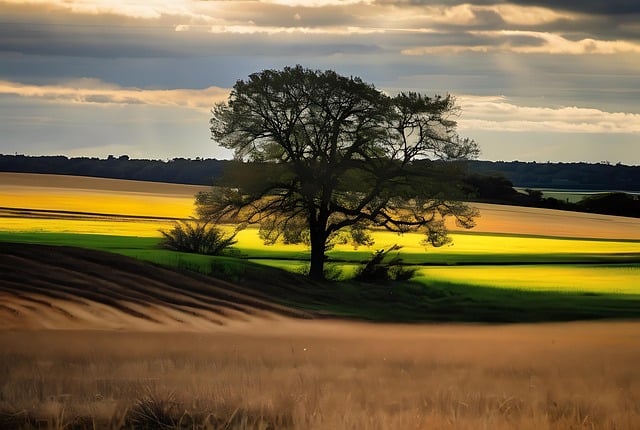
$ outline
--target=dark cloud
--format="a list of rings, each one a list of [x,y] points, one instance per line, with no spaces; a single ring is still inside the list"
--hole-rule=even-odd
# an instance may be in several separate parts
[[[506,3],[511,3],[526,6],[537,6],[546,7],[552,9],[557,9],[590,14],[620,15],[629,14],[640,14],[640,2],[636,0],[545,0],[512,0]]]
[[[156,16],[131,17],[121,10],[104,14],[74,12],[57,5],[6,5],[0,0],[0,79],[34,85],[63,85],[78,78],[92,78],[121,87],[199,89],[215,86],[226,88],[255,71],[300,63],[314,69],[333,69],[342,74],[358,76],[389,92],[412,90],[427,93],[506,97],[519,106],[559,107],[564,106],[594,107],[609,112],[640,113],[640,77],[637,73],[640,55],[629,49],[626,54],[592,55],[550,55],[543,49],[525,55],[512,52],[518,48],[543,48],[554,43],[572,45],[590,38],[617,46],[640,40],[639,2],[606,1],[497,0],[381,1],[398,7],[385,7],[361,5],[320,7],[285,6],[265,3],[229,2],[216,15],[200,9],[203,3],[189,3],[195,8],[182,14],[169,6]],[[56,148],[59,153],[97,155],[101,144],[112,153],[120,153],[109,142],[117,142],[132,148],[121,153],[137,154],[207,155],[202,148],[210,146],[206,113],[181,111],[176,114],[170,107],[151,107],[124,100],[125,107],[106,106],[112,100],[99,93],[86,96],[77,106],[58,106],[71,101],[0,96],[0,122],[3,152],[21,150],[21,141],[29,144],[31,153],[47,153],[46,148]],[[511,9],[463,7],[450,11],[451,17],[428,15],[429,8],[402,9],[401,4],[452,6],[459,4],[486,5],[507,4],[525,6],[540,6],[564,13],[532,18]],[[536,149],[536,138],[521,139],[522,132],[503,138],[487,131],[477,137],[491,142],[484,154],[488,159],[501,154],[499,147],[512,141],[524,142],[511,153]],[[185,140],[205,144],[188,149],[165,143]],[[424,55],[402,55],[412,48],[424,50]],[[551,149],[546,159],[570,159],[571,155],[553,156]],[[549,133],[547,137],[562,140],[571,136]],[[140,120],[136,128],[127,128],[134,117]],[[606,146],[593,141],[593,148]]]
[[[315,34],[308,37],[303,33],[276,33],[272,34],[260,32],[251,34],[211,33],[204,31],[176,31],[172,28],[134,28],[114,26],[110,27],[78,27],[74,26],[10,24],[0,27],[0,51],[42,56],[57,56],[91,58],[157,58],[168,57],[175,58],[232,55],[240,52],[244,55],[296,55],[303,52],[318,55],[351,54],[355,55],[375,51],[379,48],[370,42],[367,37],[348,37],[338,34]]]
[[[523,6],[537,6],[557,10],[561,10],[591,14],[619,15],[630,14],[640,14],[640,2],[636,0],[507,0],[454,0],[450,1],[438,0],[379,0],[376,2],[380,4],[409,5],[413,6],[428,5],[446,5],[450,6],[458,4],[486,5],[503,4],[513,4]]]

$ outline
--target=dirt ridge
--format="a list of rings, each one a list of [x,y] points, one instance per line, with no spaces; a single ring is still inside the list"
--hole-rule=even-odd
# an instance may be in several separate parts
[[[127,257],[100,251],[70,247],[27,244],[0,243],[0,329],[36,329],[43,328],[66,329],[174,330],[201,331],[257,319],[300,318],[312,318],[312,314],[275,303],[257,289],[252,289],[214,278],[174,271]]]

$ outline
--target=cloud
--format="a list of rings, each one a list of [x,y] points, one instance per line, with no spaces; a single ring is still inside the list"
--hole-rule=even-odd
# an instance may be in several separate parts
[[[599,109],[570,106],[552,108],[548,107],[522,106],[511,103],[504,97],[493,97],[459,96],[458,101],[464,110],[458,124],[461,130],[476,130],[510,132],[546,132],[569,133],[604,133],[640,134],[640,114],[623,112],[607,112]]]
[[[5,12],[6,25],[0,27],[0,51],[15,52],[30,55],[117,58],[178,58],[225,54],[241,51],[255,55],[289,55],[304,54],[329,55],[346,52],[357,55],[375,50],[413,55],[440,55],[465,52],[503,52],[557,54],[626,53],[640,50],[637,38],[632,37],[636,28],[633,20],[615,25],[608,21],[597,21],[582,14],[544,7],[534,2],[510,2],[477,0],[460,4],[453,2],[402,2],[376,3],[368,1],[333,0],[305,2],[301,1],[223,1],[151,0],[147,2],[116,2],[104,0],[24,0],[0,0],[0,4],[10,5]],[[572,25],[570,36],[560,30]],[[598,33],[591,34],[586,30],[595,25]],[[530,39],[530,44],[522,44],[520,39]]]
[[[627,133],[640,134],[640,114],[620,112],[608,112],[597,109],[572,106],[555,108],[543,107],[522,106],[512,103],[505,97],[459,96],[458,101],[463,108],[463,114],[458,124],[462,130],[468,129],[500,131],[537,131],[569,133]],[[229,89],[214,87],[202,89],[173,89],[163,90],[132,88],[126,88],[93,79],[81,79],[57,85],[30,85],[8,81],[0,81],[0,94],[11,95],[57,103],[69,104],[108,105],[146,105],[190,109],[207,112],[214,103],[227,100]]]
[[[558,34],[530,31],[508,30],[500,30],[498,31],[469,31],[468,34],[485,38],[497,40],[495,44],[473,45],[446,45],[415,47],[401,50],[404,55],[458,54],[465,52],[510,52],[520,54],[578,55],[605,55],[627,53],[640,54],[640,43],[621,40],[598,40],[590,38],[573,40]]]
[[[289,6],[319,7],[332,6],[359,5],[368,5],[374,2],[370,0],[263,0],[262,3],[268,3]]]
[[[606,14],[615,15],[640,13],[640,3],[636,0],[509,0],[513,3],[519,4],[534,5],[591,14]]]
[[[200,13],[200,8],[192,2],[184,0],[148,0],[144,2],[134,1],[92,0],[2,0],[5,4],[24,6],[36,6],[41,9],[43,8],[48,11],[56,11],[63,10],[73,14],[103,16],[119,16],[143,19],[157,19],[167,16],[180,16],[197,21],[203,20],[207,21],[212,17],[205,13]]]
[[[253,24],[248,25],[217,25],[210,28],[209,32],[220,34],[230,33],[235,34],[305,34],[328,35],[351,35],[362,34],[385,33],[386,29],[376,28],[348,27],[302,27],[282,26],[278,27],[272,26],[260,26]]]
[[[518,53],[535,53],[579,55],[584,54],[606,54],[629,53],[640,53],[640,43],[617,40],[597,40],[590,38],[578,40],[571,40],[558,34],[528,31],[489,31],[485,32],[477,32],[471,33],[499,39],[507,39],[506,43],[500,45],[499,49],[506,49]],[[518,37],[529,37],[538,41],[539,45],[527,46],[513,46],[508,42],[508,38],[513,36]]]
[[[498,4],[512,4],[525,7],[543,7],[559,10],[590,14],[601,14],[616,15],[640,13],[640,3],[636,0],[448,0],[447,3],[452,5],[461,4],[491,5]],[[393,5],[399,7],[408,7],[425,6],[444,3],[444,0],[376,0],[376,4],[387,5]]]
[[[8,81],[0,81],[0,94],[9,95],[15,95],[27,98],[41,99],[58,103],[84,104],[101,105],[132,105],[139,104],[157,106],[165,106],[208,111],[214,103],[226,100],[230,90],[217,87],[210,87],[202,89],[170,89],[154,90],[135,88],[125,88],[93,79],[81,79],[57,85],[31,85]]]

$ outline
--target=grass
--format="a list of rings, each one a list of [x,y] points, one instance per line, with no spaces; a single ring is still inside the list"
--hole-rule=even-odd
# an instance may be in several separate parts
[[[636,377],[640,351],[637,324],[624,323],[518,326],[365,326],[340,323],[311,322],[297,330],[287,326],[254,327],[251,332],[199,334],[80,332],[0,332],[0,386],[0,427],[8,429],[64,428],[69,429],[101,428],[300,429],[401,429],[418,428],[472,430],[480,429],[561,430],[578,429],[633,430],[640,421],[640,383]]]
[[[131,238],[58,234],[39,234],[25,235],[0,233],[0,240],[11,241],[12,237],[38,243],[46,242],[62,245],[85,246],[118,253],[170,267],[197,272],[240,283],[256,289],[278,303],[294,307],[342,317],[379,321],[451,321],[522,322],[614,318],[640,318],[640,293],[634,269],[626,277],[627,286],[621,284],[609,289],[603,288],[590,292],[565,282],[554,288],[517,288],[517,282],[509,283],[507,277],[502,285],[494,283],[476,283],[473,278],[454,277],[467,269],[484,270],[486,274],[496,273],[495,280],[503,270],[518,269],[510,266],[484,266],[440,267],[432,266],[422,269],[420,275],[410,281],[381,284],[369,284],[346,280],[321,284],[307,282],[300,275],[307,263],[300,260],[251,260],[229,256],[209,256],[174,252],[155,248],[157,242],[149,238]],[[345,279],[355,271],[356,264],[335,263]],[[623,266],[610,267],[612,279],[622,279],[629,270]],[[536,279],[538,265],[522,267],[532,279]],[[430,271],[452,270],[449,276],[430,276]],[[579,276],[590,276],[589,268],[585,268]],[[624,286],[626,294],[619,294]],[[301,286],[292,290],[291,285]]]
[[[100,250],[117,252],[120,250],[129,250],[132,252],[139,250],[152,250],[157,249],[161,237],[143,237],[114,235],[92,234],[83,234],[63,232],[36,232],[30,231],[22,232],[6,231],[0,231],[0,241],[7,242],[12,242],[57,245],[64,246],[74,246]]]
[[[640,261],[640,244],[633,241],[623,242],[596,240],[533,238],[517,236],[464,235],[456,234],[457,251],[452,253],[451,248],[432,248],[427,251],[416,246],[418,239],[409,235],[403,237],[415,241],[402,249],[401,256],[406,263],[421,266],[417,280],[424,283],[436,281],[460,285],[534,290],[640,294],[640,275],[638,268]],[[159,237],[142,237],[29,232],[31,233],[0,232],[0,241],[6,241],[87,247],[117,253],[167,266],[193,270],[210,275],[215,257],[183,253],[159,249]],[[307,264],[308,251],[300,245],[281,245],[259,249],[253,248],[259,239],[254,228],[239,232],[235,255],[259,264],[301,273]],[[357,251],[342,249],[329,252],[330,264],[341,267],[343,279],[351,277],[358,263],[371,256],[371,250],[361,248]],[[486,244],[492,241],[498,245],[492,249]],[[384,238],[386,233],[375,232]]]

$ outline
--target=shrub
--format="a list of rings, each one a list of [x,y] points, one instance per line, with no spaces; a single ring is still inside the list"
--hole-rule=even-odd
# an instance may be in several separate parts
[[[127,420],[131,428],[138,430],[146,430],[175,429],[180,418],[180,411],[179,404],[174,401],[174,395],[170,392],[168,396],[163,397],[155,393],[150,392],[136,401],[134,406],[128,412]]]
[[[385,261],[386,257],[392,252],[402,248],[398,245],[394,245],[387,249],[377,250],[356,272],[355,279],[360,281],[369,282],[379,282],[405,280],[410,279],[414,274],[416,270],[402,265],[402,260],[397,254],[389,260]]]
[[[236,233],[229,235],[224,233],[221,229],[207,221],[202,221],[194,219],[177,221],[170,231],[161,230],[163,237],[161,244],[162,247],[173,250],[178,251],[211,255],[218,255],[237,242],[235,239]]]

